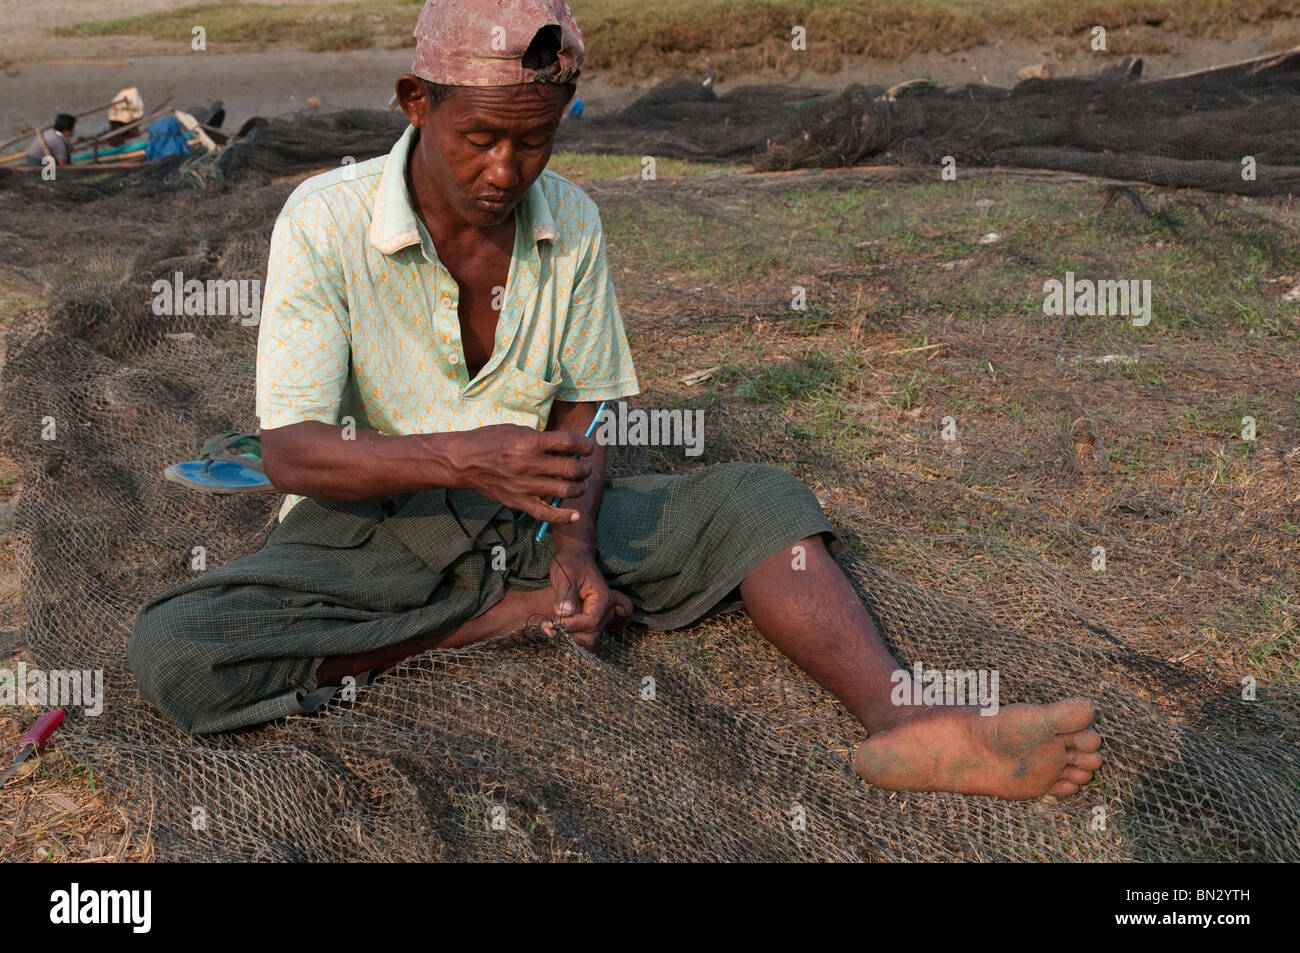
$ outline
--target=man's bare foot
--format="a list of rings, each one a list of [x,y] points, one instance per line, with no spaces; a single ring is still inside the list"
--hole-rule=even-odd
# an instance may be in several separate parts
[[[555,605],[558,594],[552,585],[540,589],[528,591],[511,590],[510,594],[517,599],[518,614],[515,629],[534,624],[538,625],[547,636],[555,637]]]
[[[532,591],[507,590],[503,598],[485,612],[449,632],[417,637],[366,653],[326,657],[317,669],[316,676],[318,685],[339,685],[344,677],[359,675],[367,670],[388,668],[412,656],[431,649],[461,647],[487,639],[505,636],[535,622],[547,624],[553,614],[555,593],[552,588]]]
[[[885,789],[903,791],[939,791],[986,795],[1013,800],[1031,799],[1046,794],[1069,795],[1078,791],[1101,765],[1100,736],[1088,728],[1094,715],[1090,703],[1078,698],[1047,705],[1012,704],[987,717],[974,708],[922,707],[901,723],[879,733],[860,745],[853,759],[858,772],[868,783]]]

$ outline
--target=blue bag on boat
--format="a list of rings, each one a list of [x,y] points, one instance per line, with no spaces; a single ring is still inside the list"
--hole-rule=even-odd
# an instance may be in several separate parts
[[[146,161],[151,163],[175,155],[189,155],[190,148],[185,138],[183,129],[179,121],[173,116],[168,116],[158,120],[147,127]]]

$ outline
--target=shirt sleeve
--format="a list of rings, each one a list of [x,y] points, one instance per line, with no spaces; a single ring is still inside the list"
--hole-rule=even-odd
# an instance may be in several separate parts
[[[302,197],[292,196],[274,225],[259,332],[256,381],[256,413],[263,429],[274,429],[306,421],[337,423],[351,361],[348,302],[341,264],[332,250],[333,220],[322,200],[309,194]]]
[[[639,386],[608,267],[603,227],[593,202],[591,210],[595,223],[585,256],[578,268],[571,296],[563,338],[560,345],[560,385],[554,399],[574,403],[606,400],[632,396],[639,392]]]

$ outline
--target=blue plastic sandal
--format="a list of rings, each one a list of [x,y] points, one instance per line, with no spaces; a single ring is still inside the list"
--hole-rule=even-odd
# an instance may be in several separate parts
[[[200,459],[171,465],[164,470],[164,477],[170,481],[202,492],[220,494],[276,492],[275,488],[265,476],[260,455],[260,439],[258,435],[227,431],[207,440],[200,451]]]
[[[264,474],[246,465],[225,460],[203,460],[183,462],[169,466],[164,470],[164,477],[170,481],[205,493],[220,494],[275,492],[275,488]]]

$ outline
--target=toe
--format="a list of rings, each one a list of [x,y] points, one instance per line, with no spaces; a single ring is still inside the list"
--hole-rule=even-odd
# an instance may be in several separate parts
[[[1075,698],[1064,700],[1048,706],[1044,713],[1053,730],[1058,734],[1077,733],[1087,728],[1093,719],[1094,711],[1092,706],[1087,700]]]
[[[1098,754],[1085,752],[1075,750],[1067,750],[1067,759],[1070,764],[1088,771],[1095,771],[1101,766],[1103,758]]]
[[[1081,786],[1086,784],[1092,779],[1092,772],[1073,766],[1068,766],[1062,770],[1062,778]]]
[[[1101,746],[1101,736],[1095,731],[1089,730],[1075,732],[1064,739],[1068,748],[1083,752],[1096,752]]]
[[[1067,796],[1076,793],[1079,789],[1077,784],[1067,780],[1060,780],[1049,789],[1049,793],[1060,796]]]

